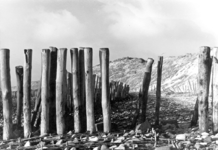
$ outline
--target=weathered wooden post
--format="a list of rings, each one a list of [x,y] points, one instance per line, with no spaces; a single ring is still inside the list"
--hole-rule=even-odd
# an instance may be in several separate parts
[[[50,50],[48,49],[43,49],[41,54],[42,68],[42,72],[41,95],[41,105],[42,109],[41,114],[41,119],[40,132],[41,136],[48,134],[49,130],[49,98],[50,94],[49,90],[50,72]]]
[[[209,86],[210,78],[211,66],[212,62],[210,56],[210,47],[209,47],[204,46],[200,48],[200,53],[198,57],[198,102],[199,110],[198,108],[199,118],[199,128],[201,132],[207,132],[208,130],[208,102]]]
[[[12,136],[12,106],[11,89],[11,85],[10,68],[10,50],[8,49],[1,49],[0,52],[0,69],[1,87],[2,94],[3,110],[3,140],[9,140]]]
[[[40,115],[37,114],[39,114],[39,111],[41,115],[41,77],[40,79],[37,91],[37,95],[35,101],[34,108],[32,112],[31,123],[32,130],[33,130],[35,129],[33,128],[38,129],[38,126],[40,122],[39,121]]]
[[[161,82],[162,70],[163,60],[163,56],[160,56],[157,64],[157,79],[156,94],[156,101],[155,114],[156,112],[155,117],[155,124],[158,125],[159,125],[159,111],[160,107],[161,95]]]
[[[17,119],[17,126],[20,127],[21,127],[21,120],[22,108],[23,92],[23,67],[21,66],[16,66],[15,69],[16,76],[17,82],[17,112],[16,110],[17,117],[16,115]]]
[[[25,49],[24,52],[24,70],[23,87],[23,94],[24,92],[23,101],[23,107],[24,125],[24,137],[27,138],[31,135],[32,128],[31,127],[31,79],[32,61],[32,49]]]
[[[86,96],[86,108],[87,124],[87,131],[91,131],[89,132],[92,133],[95,131],[95,127],[94,112],[94,108],[93,91],[92,77],[93,73],[92,68],[93,55],[92,48],[86,48],[84,49],[85,63],[85,74]]]
[[[142,87],[142,91],[141,106],[141,110],[142,108],[140,119],[140,123],[144,122],[146,119],[146,111],[148,95],[148,91],[151,78],[152,66],[152,65],[154,61],[152,58],[148,58],[146,65],[146,67],[143,80]]]
[[[104,125],[103,126],[104,132],[110,132],[111,130],[111,109],[110,100],[109,77],[109,49],[107,48],[102,48],[100,49],[101,53],[101,70],[102,88],[102,92],[101,96],[102,102],[101,102],[102,104],[103,120]]]
[[[58,50],[57,63],[57,69],[56,86],[56,124],[57,134],[61,135],[64,134],[65,130],[65,122],[64,118],[65,110],[65,97],[64,93],[65,93],[64,89],[65,89],[64,85],[66,77],[66,65],[67,53],[67,49],[65,48],[61,48]]]
[[[50,108],[49,113],[50,111],[49,116],[49,128],[50,132],[52,132],[56,131],[56,81],[57,65],[57,53],[58,51],[56,47],[50,47],[50,53],[51,57],[50,66],[50,88],[49,86],[50,94],[50,99],[49,106]]]
[[[216,133],[218,132],[218,48],[214,48],[213,51],[213,60],[212,73],[211,71],[212,77],[211,75],[212,85],[211,89],[212,95],[212,104],[213,110],[212,108],[213,112],[212,114],[213,122],[212,120],[213,128],[213,132]]]
[[[79,63],[78,54],[78,50],[77,48],[73,48],[70,50],[71,56],[71,65],[72,81],[72,91],[73,95],[74,111],[74,129],[75,133],[80,133],[81,131],[81,119],[80,121],[81,105],[80,93],[79,84],[80,86],[79,79]]]
[[[198,117],[198,99],[196,99],[196,103],[195,104],[193,113],[191,122],[190,127],[195,126],[197,125]]]
[[[81,125],[81,132],[87,131],[86,130],[86,107],[85,92],[85,73],[84,58],[84,48],[79,48],[79,81],[80,79],[79,84],[80,93],[81,107],[81,112],[82,110],[81,117],[81,122],[84,122]]]

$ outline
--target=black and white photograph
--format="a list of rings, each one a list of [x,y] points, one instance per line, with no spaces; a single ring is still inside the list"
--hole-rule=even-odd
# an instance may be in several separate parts
[[[218,4],[218,0],[0,0],[0,150],[133,150],[218,150]]]

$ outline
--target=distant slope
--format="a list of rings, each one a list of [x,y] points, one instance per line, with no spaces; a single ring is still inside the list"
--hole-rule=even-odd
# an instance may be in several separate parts
[[[179,56],[175,56],[165,57],[163,61],[162,82],[162,91],[167,92],[190,92],[194,93],[196,90],[197,76],[196,78],[197,72],[197,54],[185,54],[187,55]],[[134,58],[126,57],[124,58],[118,59],[114,61],[110,62],[110,80],[120,81],[130,85],[130,90],[133,91],[139,91],[139,90],[141,86],[144,74],[146,63],[145,59],[139,58]],[[156,86],[157,69],[157,62],[154,62],[152,70],[152,76],[150,86],[150,90],[155,90]],[[95,66],[94,67],[94,73],[99,74],[99,65]]]

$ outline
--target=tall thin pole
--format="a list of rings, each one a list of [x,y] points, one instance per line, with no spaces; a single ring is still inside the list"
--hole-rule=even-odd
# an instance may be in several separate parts
[[[1,49],[0,52],[0,69],[1,87],[2,93],[3,111],[3,140],[9,140],[12,136],[12,106],[11,89],[11,85],[10,68],[10,50],[8,49]]]
[[[31,134],[32,129],[31,128],[31,95],[31,79],[32,61],[32,49],[25,49],[24,52],[24,71],[23,88],[24,95],[23,98],[23,107],[24,125],[24,137],[26,138],[30,136]]]
[[[212,81],[212,85],[211,89],[212,94],[212,98],[213,116],[212,114],[213,118],[213,122],[212,120],[213,126],[213,131],[214,133],[218,133],[218,48],[214,48],[213,51],[214,51],[213,62],[213,68],[211,73],[212,73],[211,79]]]
[[[146,119],[147,102],[148,98],[148,91],[150,83],[151,78],[152,66],[152,65],[154,61],[152,58],[148,58],[146,65],[146,67],[143,80],[142,87],[142,91],[141,106],[141,110],[142,108],[140,119],[140,123],[144,122]]]
[[[50,132],[52,132],[56,131],[56,81],[57,65],[57,53],[58,51],[56,47],[50,47],[51,62],[50,65],[50,83],[49,81],[50,85],[49,89],[50,91],[50,99],[49,104],[50,108],[49,113],[50,111],[49,116],[49,128]]]
[[[155,114],[156,112],[155,117],[155,124],[158,125],[159,125],[159,111],[160,107],[161,95],[161,84],[162,70],[163,60],[163,56],[160,56],[158,60],[157,67],[157,79],[156,94],[156,101]]]
[[[72,80],[72,88],[73,86],[72,91],[73,95],[74,111],[74,129],[76,133],[80,133],[81,131],[81,119],[80,121],[81,106],[80,91],[79,84],[80,86],[79,79],[79,65],[78,54],[78,50],[77,48],[73,48],[70,50],[71,56],[71,64]]]
[[[95,127],[94,112],[94,107],[93,90],[93,83],[92,85],[93,78],[92,80],[93,74],[92,65],[93,59],[93,55],[92,48],[86,48],[84,49],[85,63],[85,74],[86,96],[86,107],[87,125],[87,131],[91,131],[89,132],[92,133],[95,131]]]
[[[101,57],[101,68],[102,90],[102,106],[103,118],[104,128],[104,132],[110,132],[111,130],[111,112],[110,97],[109,80],[109,49],[107,48],[102,48],[100,49]]]
[[[16,66],[15,68],[17,83],[17,113],[16,111],[17,117],[17,126],[20,127],[21,125],[21,121],[22,107],[23,91],[23,66]]]
[[[41,56],[42,60],[42,75],[41,92],[41,104],[42,108],[41,115],[41,124],[40,128],[41,136],[48,134],[49,130],[49,92],[50,94],[49,90],[50,72],[50,50],[48,49],[43,49],[42,52]]]
[[[208,130],[208,102],[209,86],[210,78],[211,66],[212,62],[210,56],[210,47],[207,47],[205,46],[200,48],[200,52],[198,58],[198,102],[199,110],[198,108],[199,118],[199,126],[200,132],[207,132]]]
[[[79,81],[80,79],[79,84],[80,93],[81,107],[81,117],[80,115],[81,120],[82,124],[81,122],[81,132],[87,131],[86,130],[86,107],[85,92],[85,73],[84,58],[84,48],[79,48],[79,55],[78,53],[79,57]]]
[[[58,50],[57,63],[57,69],[56,86],[56,122],[57,134],[61,135],[65,133],[65,122],[64,118],[65,110],[65,97],[66,99],[65,93],[65,89],[64,85],[66,77],[66,64],[67,54],[67,50],[66,48],[62,48]]]

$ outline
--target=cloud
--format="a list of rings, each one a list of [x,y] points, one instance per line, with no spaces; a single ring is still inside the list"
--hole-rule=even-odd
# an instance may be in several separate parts
[[[107,1],[100,1],[105,4],[103,10],[108,13],[108,17],[104,18],[110,22],[109,29],[112,36],[118,40],[122,40],[124,43],[130,47],[129,50],[134,48],[134,45],[139,49],[133,53],[139,55],[141,54],[149,54],[160,55],[160,52],[169,55],[180,55],[189,52],[197,52],[199,47],[203,45],[212,45],[216,44],[215,39],[218,39],[218,35],[214,34],[215,25],[211,26],[207,21],[203,21],[202,16],[206,20],[210,19],[212,24],[211,16],[216,16],[210,12],[212,7],[209,6],[215,5],[215,1],[207,7],[206,2],[200,2],[201,7],[198,8],[198,1],[191,2],[187,1],[179,0],[178,1],[172,0],[164,0],[160,1],[156,0],[140,0],[136,1],[128,0],[119,0],[115,2]],[[207,32],[208,28],[212,31]],[[202,22],[199,22],[199,17]],[[208,12],[204,13],[208,10]]]
[[[43,12],[43,11],[38,14],[35,17],[37,24],[35,30],[34,28],[34,32],[36,39],[44,41],[57,41],[63,39],[73,37],[77,37],[75,38],[80,39],[82,34],[83,34],[84,27],[82,23],[78,22],[80,21],[68,11],[66,10],[61,10],[63,11],[53,12]]]

